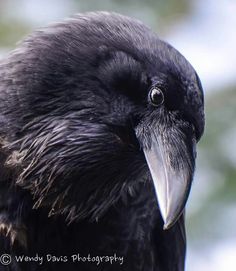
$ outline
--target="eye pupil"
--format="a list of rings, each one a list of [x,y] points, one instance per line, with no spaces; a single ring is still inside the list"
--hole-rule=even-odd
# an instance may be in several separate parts
[[[151,102],[153,105],[157,106],[163,103],[164,100],[164,96],[161,90],[160,89],[155,87],[156,88],[151,89],[150,94],[150,98]]]

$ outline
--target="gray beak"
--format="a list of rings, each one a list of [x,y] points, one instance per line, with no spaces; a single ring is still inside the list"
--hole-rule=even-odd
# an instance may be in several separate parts
[[[193,175],[195,158],[193,152],[189,151],[189,147],[185,142],[182,134],[176,134],[174,138],[163,135],[156,135],[151,137],[151,145],[147,148],[143,148],[143,150],[153,181],[160,210],[164,223],[164,229],[169,229],[178,219],[182,213],[189,194]]]

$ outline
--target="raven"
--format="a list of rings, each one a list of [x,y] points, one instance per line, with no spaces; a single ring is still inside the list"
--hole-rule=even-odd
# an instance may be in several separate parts
[[[0,254],[0,270],[25,271],[83,270],[172,271],[184,270],[186,243],[184,217],[184,207],[189,193],[195,167],[196,145],[204,131],[204,103],[202,87],[198,75],[186,59],[169,44],[159,39],[155,33],[139,21],[116,13],[100,12],[88,12],[35,31],[0,63],[0,213]]]

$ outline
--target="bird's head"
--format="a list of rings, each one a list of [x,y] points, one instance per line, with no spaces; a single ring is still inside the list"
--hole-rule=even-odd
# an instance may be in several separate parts
[[[196,145],[203,133],[204,127],[204,104],[203,93],[200,81],[194,69],[180,53],[168,44],[155,37],[148,41],[150,47],[132,52],[117,52],[112,54],[111,58],[105,61],[102,66],[103,82],[114,95],[111,100],[112,114],[117,124],[117,130],[124,142],[135,145],[144,157],[151,175],[164,225],[166,229],[172,226],[181,215],[188,197],[194,173],[196,153]],[[140,174],[142,170],[140,165]]]
[[[103,13],[88,13],[50,27],[33,35],[24,42],[21,50],[13,57],[21,59],[20,69],[25,71],[20,82],[23,87],[21,100],[27,108],[27,113],[22,117],[23,127],[21,131],[21,159],[26,165],[19,175],[18,184],[32,191],[36,200],[36,207],[45,205],[58,214],[66,211],[70,220],[88,216],[94,218],[101,215],[125,193],[134,194],[135,188],[142,181],[153,181],[159,207],[167,229],[178,219],[184,208],[189,192],[194,172],[196,153],[196,144],[203,133],[204,123],[203,93],[200,81],[194,69],[178,51],[158,38],[151,30],[138,21],[117,14]]]

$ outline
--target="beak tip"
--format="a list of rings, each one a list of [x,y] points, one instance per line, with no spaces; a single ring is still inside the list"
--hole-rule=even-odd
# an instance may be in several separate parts
[[[175,224],[178,219],[180,215],[181,214],[177,215],[176,214],[178,213],[175,213],[175,215],[171,215],[167,213],[165,214],[167,215],[163,215],[162,213],[163,222],[164,220],[163,230],[168,230]]]
[[[163,226],[163,230],[169,230],[173,224],[174,223],[169,222],[165,222]]]
[[[165,216],[167,217],[163,216],[162,215],[164,223],[163,228],[163,230],[169,230],[178,220],[182,213],[183,212],[179,212],[177,213],[176,211],[176,215],[172,216],[174,215]]]
[[[169,229],[168,225],[164,224],[163,229],[164,231]]]

